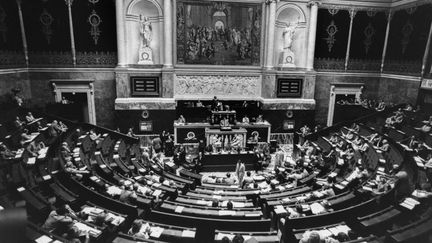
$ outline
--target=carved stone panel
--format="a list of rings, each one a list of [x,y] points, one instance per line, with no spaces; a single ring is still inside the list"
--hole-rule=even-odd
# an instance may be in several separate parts
[[[175,98],[189,98],[193,99],[202,98],[211,98],[214,96],[233,99],[250,98],[255,98],[260,97],[261,91],[261,76],[256,76],[212,75],[176,75],[174,83],[174,94]]]

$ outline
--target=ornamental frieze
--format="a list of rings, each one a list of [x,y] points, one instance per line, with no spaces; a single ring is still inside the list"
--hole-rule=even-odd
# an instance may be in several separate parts
[[[174,86],[174,96],[202,96],[209,97],[216,96],[247,97],[253,97],[260,96],[261,90],[260,86],[261,84],[261,76],[251,76],[205,75],[179,75],[175,77]]]

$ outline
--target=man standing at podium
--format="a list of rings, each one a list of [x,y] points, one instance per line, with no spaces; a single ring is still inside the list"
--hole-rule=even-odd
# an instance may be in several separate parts
[[[240,188],[242,186],[245,173],[245,164],[240,160],[238,160],[236,167],[236,172],[235,170],[238,180]]]
[[[221,128],[228,127],[230,126],[229,121],[227,117],[223,117],[225,118],[221,120],[220,124]]]

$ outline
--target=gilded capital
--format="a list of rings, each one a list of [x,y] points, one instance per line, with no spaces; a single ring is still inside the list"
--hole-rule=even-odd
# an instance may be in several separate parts
[[[71,7],[73,3],[73,0],[65,0],[66,5],[69,7]]]
[[[307,7],[318,6],[321,4],[321,1],[317,0],[311,0],[313,1],[309,1],[307,4]]]

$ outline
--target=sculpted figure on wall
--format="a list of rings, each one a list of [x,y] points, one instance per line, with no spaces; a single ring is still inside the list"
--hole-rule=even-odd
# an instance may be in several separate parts
[[[282,34],[283,36],[283,44],[282,59],[282,63],[281,63],[283,67],[289,67],[294,68],[295,66],[294,62],[295,58],[295,55],[291,48],[292,47],[293,39],[298,25],[298,21],[297,23],[288,23],[284,29]]]
[[[284,29],[283,34],[284,42],[283,49],[291,49],[292,44],[294,35],[297,27],[298,23],[292,24],[293,23],[288,23]]]
[[[152,50],[150,46],[152,39],[152,26],[150,21],[149,18],[142,15],[140,15],[140,36],[139,59],[138,64],[153,64],[152,51]]]
[[[143,17],[141,14],[140,16],[140,32],[142,44],[144,47],[149,46],[152,39],[152,27],[148,17]]]
[[[175,96],[186,96],[190,95],[197,96],[206,96],[213,97],[214,95],[221,96],[244,97],[255,97],[260,95],[260,89],[258,85],[260,82],[260,76],[176,76],[175,85]]]

